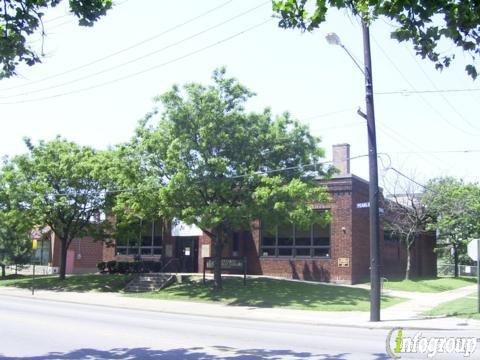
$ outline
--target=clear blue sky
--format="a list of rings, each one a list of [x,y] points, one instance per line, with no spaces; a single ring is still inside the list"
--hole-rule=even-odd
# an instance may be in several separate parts
[[[326,22],[312,34],[280,29],[272,15],[270,2],[248,0],[170,1],[146,0],[118,1],[114,9],[92,28],[80,28],[66,12],[66,3],[46,15],[45,57],[43,63],[30,68],[20,67],[20,77],[0,81],[0,109],[2,124],[0,135],[0,153],[11,155],[25,151],[21,137],[28,136],[34,139],[50,139],[58,134],[77,142],[103,148],[129,139],[138,120],[153,107],[152,98],[176,84],[188,82],[208,82],[214,68],[226,65],[229,74],[236,77],[258,94],[249,104],[249,110],[258,110],[268,106],[276,113],[288,111],[301,121],[308,124],[315,135],[321,136],[329,159],[331,145],[337,143],[351,143],[352,156],[367,154],[367,137],[365,121],[356,114],[357,107],[364,109],[364,77],[341,48],[327,44],[324,34],[334,31],[354,56],[362,63],[363,55],[361,28],[357,20],[344,11],[331,11]],[[381,177],[392,174],[385,169],[392,166],[422,182],[437,176],[453,175],[471,181],[478,181],[480,173],[480,125],[479,116],[480,92],[417,94],[379,94],[390,91],[480,88],[480,84],[471,80],[463,70],[466,57],[459,51],[452,67],[441,72],[436,71],[432,64],[414,55],[408,44],[400,44],[388,37],[393,25],[380,19],[371,27],[378,148],[382,155],[379,164]],[[366,158],[352,160],[352,172],[368,179],[368,163]],[[40,50],[41,43],[37,37],[31,44]],[[206,15],[198,17],[209,9],[216,9]],[[445,44],[445,51],[456,50]]]

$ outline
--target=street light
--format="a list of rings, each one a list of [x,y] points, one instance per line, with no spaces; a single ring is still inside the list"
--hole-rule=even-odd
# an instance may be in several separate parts
[[[370,233],[370,270],[371,292],[370,315],[370,321],[380,321],[380,255],[379,232],[379,199],[378,176],[377,154],[373,90],[372,71],[369,29],[368,25],[362,21],[363,42],[364,52],[364,70],[358,63],[341,41],[337,34],[333,33],[326,34],[326,39],[329,44],[341,46],[364,75],[365,81],[366,115],[359,110],[358,113],[367,120],[369,159],[369,215],[370,221],[369,225]]]

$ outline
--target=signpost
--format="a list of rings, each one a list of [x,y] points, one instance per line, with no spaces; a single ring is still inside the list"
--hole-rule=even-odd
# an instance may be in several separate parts
[[[35,278],[35,252],[38,246],[38,241],[41,237],[42,236],[42,232],[38,230],[35,230],[31,232],[32,244],[32,254],[31,258],[32,266],[32,295],[34,295],[35,288],[34,284]]]
[[[471,259],[477,262],[477,279],[478,289],[477,293],[478,305],[478,311],[480,314],[480,239],[474,239],[468,244],[467,251]]]

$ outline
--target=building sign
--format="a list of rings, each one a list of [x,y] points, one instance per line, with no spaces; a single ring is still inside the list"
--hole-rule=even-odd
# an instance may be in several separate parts
[[[225,257],[221,259],[221,270],[228,270],[232,271],[243,272],[244,278],[244,285],[246,285],[246,274],[247,264],[246,257]],[[202,260],[204,260],[203,277],[203,281],[205,285],[206,282],[206,270],[214,270],[214,257],[206,257]]]
[[[368,202],[364,202],[360,203],[357,203],[356,206],[357,209],[368,208],[370,207],[370,203]],[[379,214],[382,215],[384,214],[384,210],[383,208],[379,208]]]
[[[210,245],[208,244],[202,244],[201,251],[202,257],[205,258],[210,257]]]
[[[359,208],[369,208],[370,204],[369,202],[363,202],[361,203],[357,203],[356,206],[357,210]]]
[[[348,257],[341,257],[343,258],[338,258],[338,267],[348,267],[350,266],[350,262]]]
[[[244,266],[244,258],[236,258],[230,257],[232,258],[222,258],[221,261],[221,269],[224,270],[242,270]],[[208,270],[213,270],[214,268],[214,258],[205,258],[205,264],[206,264],[205,268]]]

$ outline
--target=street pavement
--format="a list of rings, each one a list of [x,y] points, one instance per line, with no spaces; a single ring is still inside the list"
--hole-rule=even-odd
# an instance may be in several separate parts
[[[35,298],[23,298],[0,295],[0,316],[2,323],[0,330],[0,359],[185,359],[189,360],[212,359],[352,359],[388,359],[385,348],[387,330],[339,327],[237,319],[176,314],[91,305],[76,304]]]
[[[393,328],[433,330],[451,336],[469,335],[480,338],[480,321],[455,318],[426,318],[420,313],[441,303],[462,297],[476,291],[474,286],[436,294],[403,293],[391,291],[391,295],[409,297],[408,301],[382,310],[382,322],[369,322],[368,312],[324,312],[271,308],[236,306],[218,304],[136,298],[115,293],[36,291],[34,296],[29,290],[0,287],[0,359],[242,359],[388,359],[385,343],[388,332]]]

